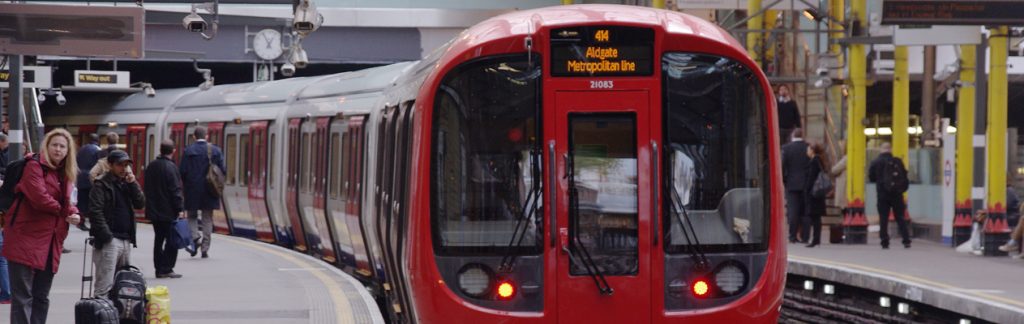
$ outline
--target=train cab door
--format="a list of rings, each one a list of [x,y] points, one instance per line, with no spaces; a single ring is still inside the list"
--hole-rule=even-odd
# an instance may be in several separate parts
[[[307,252],[308,248],[306,241],[306,228],[299,211],[299,185],[300,171],[308,159],[308,152],[302,144],[303,134],[301,130],[302,119],[298,118],[289,119],[288,129],[287,144],[285,147],[287,151],[285,162],[287,162],[287,173],[285,177],[286,186],[285,199],[286,204],[285,209],[288,215],[291,232],[294,241],[293,246],[296,250]]]
[[[345,182],[349,175],[351,152],[348,144],[345,140],[349,137],[348,120],[341,118],[336,118],[330,125],[328,144],[329,148],[328,169],[326,197],[327,201],[327,216],[335,236],[336,248],[339,258],[338,263],[344,267],[355,268],[351,237],[351,229],[347,222],[349,209],[347,208],[348,198],[344,193]]]
[[[330,227],[327,223],[326,212],[325,189],[327,148],[326,141],[330,117],[321,117],[304,122],[301,128],[302,132],[301,137],[302,157],[298,160],[300,164],[299,183],[299,209],[305,229],[306,238],[313,255],[333,264],[337,260]]]
[[[559,91],[555,95],[554,123],[548,124],[548,134],[554,134],[554,141],[549,140],[547,149],[555,152],[556,176],[556,233],[556,259],[557,315],[559,323],[605,322],[610,323],[650,322],[651,280],[652,209],[650,177],[651,128],[656,125],[649,120],[649,97],[647,91],[624,91],[584,92]]]
[[[256,234],[256,239],[266,242],[274,242],[274,234],[273,225],[265,202],[266,196],[267,162],[269,158],[267,154],[268,140],[267,133],[268,121],[256,121],[249,124],[249,143],[247,169],[245,169],[248,187],[248,204]]]

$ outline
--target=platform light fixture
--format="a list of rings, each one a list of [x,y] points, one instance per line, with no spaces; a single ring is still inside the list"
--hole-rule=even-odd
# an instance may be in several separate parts
[[[971,321],[968,319],[960,319],[959,322],[959,324],[971,324]]]
[[[892,135],[892,129],[888,127],[881,127],[877,129],[877,134],[880,135]]]

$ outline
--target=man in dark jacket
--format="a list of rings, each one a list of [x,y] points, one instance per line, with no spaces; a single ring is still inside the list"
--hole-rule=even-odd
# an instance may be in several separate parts
[[[145,171],[145,180],[144,191],[146,198],[146,217],[152,222],[155,234],[154,251],[154,263],[157,278],[179,278],[183,275],[178,274],[173,271],[176,261],[178,250],[171,239],[174,229],[174,222],[183,216],[183,196],[178,169],[171,159],[175,149],[172,140],[166,139],[161,142],[159,156],[149,164]]]
[[[809,236],[809,226],[810,220],[805,210],[806,206],[804,191],[810,159],[807,155],[808,144],[803,141],[803,131],[798,127],[792,133],[792,138],[790,142],[782,146],[782,168],[785,193],[787,219],[789,223],[789,241],[793,243],[806,241]],[[800,237],[797,236],[799,230]]]
[[[79,170],[76,181],[76,185],[78,189],[78,199],[77,206],[81,214],[87,218],[89,214],[90,194],[92,186],[92,182],[89,175],[92,169],[98,161],[100,148],[98,144],[98,135],[94,133],[89,136],[90,142],[82,146],[78,152],[76,159]],[[78,228],[84,231],[89,230],[84,221],[78,224]]]
[[[888,219],[891,212],[898,225],[898,229],[902,238],[902,242],[905,248],[910,248],[911,242],[907,223],[904,217],[906,207],[903,198],[903,192],[888,192],[883,184],[886,163],[890,160],[895,159],[901,163],[898,158],[894,157],[891,152],[891,144],[887,143],[883,143],[881,147],[881,154],[872,161],[869,167],[869,181],[876,184],[877,202],[877,206],[879,213],[879,235],[883,249],[889,249]]]
[[[219,196],[209,190],[206,178],[209,167],[218,167],[222,172],[226,171],[225,165],[221,149],[207,142],[207,128],[203,126],[197,126],[193,133],[196,142],[186,147],[179,167],[185,193],[184,207],[188,214],[189,222],[194,238],[197,242],[197,246],[201,246],[202,257],[207,259],[212,233],[212,210],[221,208]],[[202,211],[201,219],[198,211]],[[202,231],[200,236],[200,222]]]
[[[130,168],[131,160],[126,151],[114,150],[106,157],[110,170],[95,181],[91,193],[90,217],[92,226],[90,233],[93,238],[94,251],[93,260],[96,267],[94,285],[95,296],[106,297],[112,287],[116,270],[130,264],[130,249],[136,246],[136,228],[134,210],[144,208],[145,198]]]
[[[788,143],[789,137],[793,130],[801,127],[801,116],[796,101],[792,99],[787,85],[780,85],[778,89],[777,101],[778,117],[781,143],[784,144]]]
[[[117,145],[119,140],[119,136],[116,132],[110,131],[105,136],[107,143],[107,147],[97,152],[97,158],[101,159],[107,157],[112,151],[117,150]]]

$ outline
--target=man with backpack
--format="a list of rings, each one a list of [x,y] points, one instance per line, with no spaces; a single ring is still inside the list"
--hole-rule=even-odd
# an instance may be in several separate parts
[[[881,147],[881,154],[871,162],[869,169],[869,181],[876,183],[877,203],[879,214],[880,231],[879,235],[883,249],[889,249],[888,219],[891,212],[897,223],[904,247],[910,249],[911,243],[907,222],[904,217],[906,208],[903,197],[909,186],[909,180],[906,169],[901,159],[892,155],[890,143],[883,143]]]
[[[109,170],[95,181],[90,195],[91,207],[90,221],[92,225],[90,233],[94,238],[93,242],[94,250],[93,261],[96,267],[95,280],[95,296],[106,297],[113,287],[116,271],[130,264],[130,251],[136,244],[136,228],[134,210],[145,208],[145,197],[130,168],[131,160],[126,152],[114,149],[106,158]]]
[[[221,149],[212,144],[207,142],[207,128],[203,126],[197,126],[192,133],[196,142],[185,148],[179,168],[185,195],[184,200],[184,207],[187,212],[190,228],[197,246],[201,246],[202,258],[208,258],[208,252],[210,248],[213,223],[212,218],[212,211],[220,208],[220,199],[226,167]],[[211,176],[214,172],[218,176]],[[216,180],[210,178],[220,178]],[[191,256],[195,256],[194,251]]]

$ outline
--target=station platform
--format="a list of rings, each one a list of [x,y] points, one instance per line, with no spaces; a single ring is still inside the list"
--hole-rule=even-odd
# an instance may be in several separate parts
[[[810,249],[801,244],[788,245],[788,273],[864,288],[892,296],[896,296],[954,312],[997,323],[1024,323],[1024,260],[1007,257],[987,257],[955,252],[953,248],[930,241],[915,240],[910,249],[905,249],[896,238],[888,250],[881,249],[876,233],[871,233],[867,245],[824,244]]]
[[[352,277],[314,258],[268,244],[245,239],[215,234],[208,259],[192,256],[180,249],[175,272],[182,274],[184,278],[172,279],[156,279],[153,265],[153,227],[147,224],[138,224],[138,248],[132,251],[132,263],[143,270],[148,286],[164,285],[169,288],[171,300],[171,320],[175,323],[385,323],[376,304],[364,287]],[[88,234],[73,227],[65,245],[73,251],[62,256],[60,270],[54,280],[50,296],[49,323],[74,323],[74,304],[79,301],[84,242]],[[8,322],[10,305],[0,305],[0,322]]]

